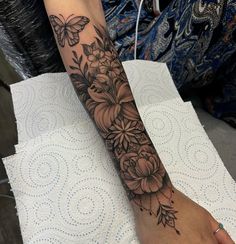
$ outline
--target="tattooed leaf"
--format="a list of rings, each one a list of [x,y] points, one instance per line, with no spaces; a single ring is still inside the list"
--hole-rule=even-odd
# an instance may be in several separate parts
[[[76,89],[76,91],[79,96],[79,97],[82,101],[83,102],[87,102],[85,101],[89,98],[87,90],[88,90],[89,85],[87,80],[82,75],[75,73],[74,73],[70,75],[71,80],[73,84]]]
[[[92,78],[93,80],[91,73],[89,71],[87,74],[87,78],[92,84]]]
[[[89,45],[85,44],[82,44],[84,54],[87,56],[91,55],[92,53],[92,49]]]
[[[79,67],[81,64],[83,59],[83,55],[82,57],[81,55],[78,61]]]
[[[78,56],[76,51],[72,51],[74,57],[78,60]]]
[[[98,36],[102,39],[104,38],[104,36],[99,29],[95,26],[94,27],[96,32]]]
[[[82,58],[83,60],[82,54],[79,59],[76,51],[73,51],[74,58],[72,58],[73,62],[79,66],[81,66]]]
[[[74,70],[78,70],[80,69],[74,66],[70,66],[69,65],[70,69]]]
[[[75,73],[74,73],[70,75],[70,77],[73,83],[80,81],[82,83],[84,83],[84,85],[88,84],[87,80],[82,75]]]
[[[107,38],[104,40],[104,49],[108,51],[110,50],[112,45],[111,41]]]
[[[86,63],[84,67],[84,73],[87,74],[88,70],[88,64]]]
[[[96,43],[94,41],[91,45],[92,50],[96,49]]]
[[[96,36],[96,40],[98,45],[101,50],[105,49],[104,48],[104,46],[100,39],[99,40]]]
[[[79,64],[77,59],[74,58],[72,59],[75,64],[79,65]]]

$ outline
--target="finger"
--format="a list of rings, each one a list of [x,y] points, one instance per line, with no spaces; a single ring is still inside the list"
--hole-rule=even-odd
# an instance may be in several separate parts
[[[215,234],[215,236],[217,240],[219,243],[220,244],[234,244],[233,240],[231,238],[228,233],[224,230],[221,230]]]
[[[215,237],[219,243],[220,244],[234,244],[234,242],[231,238],[230,236],[225,229],[221,229],[214,234]],[[219,227],[219,222],[217,222],[211,215],[211,219],[212,231],[215,232]]]

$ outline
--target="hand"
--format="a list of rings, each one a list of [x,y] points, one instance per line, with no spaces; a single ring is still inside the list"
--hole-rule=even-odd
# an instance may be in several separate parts
[[[179,191],[175,189],[175,194],[173,195],[174,207],[178,212],[176,215],[177,219],[176,222],[176,226],[181,234],[177,235],[175,231],[171,228],[165,227],[162,225],[157,225],[155,218],[151,218],[147,213],[147,215],[141,214],[139,209],[134,205],[133,207],[135,212],[136,222],[136,227],[138,236],[142,244],[233,244],[234,242],[230,237],[225,230],[221,230],[214,234],[213,233],[218,227],[218,222],[213,218],[209,212],[194,202]]]

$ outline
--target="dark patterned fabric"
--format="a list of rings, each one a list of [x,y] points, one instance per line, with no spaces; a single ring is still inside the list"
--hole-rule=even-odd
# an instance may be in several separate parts
[[[236,6],[236,0],[161,0],[162,14],[156,18],[151,8],[153,0],[145,0],[142,8],[139,29],[138,52],[138,58],[162,62],[166,62],[178,90],[186,85],[198,88],[204,87],[204,92],[207,91],[206,108],[215,116],[226,120],[235,125],[236,111]],[[56,72],[64,70],[42,1],[30,0],[12,0],[10,1],[0,1],[0,47],[11,64],[23,79],[47,72]],[[140,0],[102,0],[104,8],[109,31],[122,60],[131,60],[134,56],[134,50],[135,28]]]
[[[6,58],[13,67],[19,76],[25,79],[44,73],[51,72],[60,72],[65,70],[59,54],[47,15],[45,10],[43,1],[35,0],[0,0],[0,48],[3,52]]]
[[[163,11],[159,17],[155,17],[145,6],[142,9],[140,21],[138,45],[138,58],[162,62],[166,62],[172,75],[177,88],[181,88],[184,84],[189,84],[193,87],[204,87],[214,82],[215,91],[211,93],[216,93],[217,87],[222,88],[215,98],[208,101],[208,110],[217,117],[222,117],[226,113],[232,117],[236,112],[236,73],[235,62],[232,58],[236,53],[236,0],[173,0],[169,4]],[[129,60],[134,58],[134,50],[135,28],[139,3],[139,0],[121,0],[117,1],[107,0],[103,0],[106,17],[110,34],[114,42],[122,60]]]

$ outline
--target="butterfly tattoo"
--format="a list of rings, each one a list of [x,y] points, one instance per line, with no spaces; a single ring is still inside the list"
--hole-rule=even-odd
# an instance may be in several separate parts
[[[56,35],[58,42],[61,47],[64,47],[66,42],[67,41],[70,47],[74,46],[79,43],[80,39],[79,34],[85,27],[90,21],[87,17],[82,16],[78,16],[70,15],[66,20],[61,14],[59,15],[63,18],[61,19],[55,15],[51,15],[49,18],[52,26]]]

